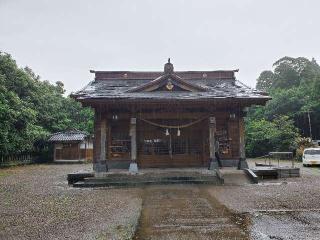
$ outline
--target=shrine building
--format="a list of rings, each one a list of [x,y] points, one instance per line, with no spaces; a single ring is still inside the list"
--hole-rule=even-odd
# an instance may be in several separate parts
[[[89,106],[94,109],[95,115],[94,123],[93,164],[94,171],[98,173],[105,172],[113,168],[126,168],[134,172],[142,168],[172,168],[203,167],[214,169],[223,166],[232,166],[242,169],[247,167],[245,155],[245,138],[244,118],[249,107],[253,105],[265,105],[270,98],[266,93],[250,88],[237,80],[235,75],[239,70],[195,71],[174,71],[173,65],[170,60],[164,66],[164,71],[154,72],[122,71],[90,71],[96,75],[93,81],[72,96],[84,106]]]

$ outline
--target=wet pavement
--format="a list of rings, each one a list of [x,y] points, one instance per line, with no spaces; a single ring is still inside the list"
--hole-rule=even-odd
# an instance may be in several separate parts
[[[220,173],[221,173],[224,179],[224,186],[240,186],[250,184],[252,184],[251,180],[249,178],[244,171],[240,171],[235,168],[227,167],[220,169]]]
[[[219,203],[215,198],[208,194],[207,190],[208,186],[195,186],[177,185],[175,186],[156,186],[145,188],[144,192],[142,213],[138,230],[134,239],[137,240],[170,240],[193,239],[236,239],[240,240],[249,239],[249,235],[247,229],[249,223],[246,215],[237,214],[232,212]]]
[[[300,167],[301,177],[295,178],[285,178],[262,181],[258,184],[233,185],[209,188],[209,193],[231,210],[241,213],[248,212],[250,217],[250,239],[259,240],[270,240],[268,239],[289,240],[304,239],[311,240],[320,239],[320,167],[303,167],[301,162],[295,162],[295,166]],[[291,166],[291,161],[280,161],[280,166]],[[263,160],[255,160],[248,161],[250,166],[254,166],[255,162],[259,162],[263,163]],[[272,164],[277,165],[278,161],[271,161]]]
[[[229,169],[222,169],[227,181],[224,186],[188,186],[184,185],[172,186],[157,186],[144,188],[142,197],[143,201],[142,212],[138,229],[135,236],[134,240],[165,239],[239,239],[268,240],[274,239],[283,240],[305,239],[312,240],[320,239],[320,168],[306,168],[297,163],[301,168],[302,178],[294,178],[270,180],[263,181],[259,184],[249,184],[246,178],[241,174]]]
[[[251,239],[260,240],[278,239],[279,240],[291,240],[299,239],[316,240],[320,239],[320,210],[301,211],[297,210],[298,211],[273,211],[253,214],[252,220],[251,235]]]

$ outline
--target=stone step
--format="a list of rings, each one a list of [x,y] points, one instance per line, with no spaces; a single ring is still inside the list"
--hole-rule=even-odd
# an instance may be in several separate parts
[[[286,168],[278,167],[256,167],[252,169],[253,172],[261,178],[283,178],[296,177],[300,177],[300,170],[299,168],[295,168],[285,167]]]
[[[220,185],[219,179],[215,178],[211,178],[213,179],[203,180],[199,179],[187,180],[168,180],[160,179],[156,180],[126,181],[110,181],[106,179],[103,182],[103,179],[99,179],[99,181],[94,181],[94,178],[89,181],[80,181],[73,184],[74,187],[80,187],[84,188],[89,187],[134,187],[152,185],[159,185],[180,184],[205,184]]]
[[[207,176],[199,176],[195,177],[189,176],[169,176],[165,177],[154,175],[156,176],[139,176],[135,175],[129,176],[131,175],[125,176],[118,176],[108,175],[110,176],[102,177],[94,177],[84,178],[83,181],[87,183],[94,182],[134,182],[155,181],[196,181],[194,180],[212,181],[210,180],[216,181],[217,177],[213,175]]]
[[[76,173],[71,173],[67,175],[67,178],[68,184],[72,184],[77,182],[80,181],[84,181],[85,178],[94,177],[94,173],[92,172],[78,172]]]

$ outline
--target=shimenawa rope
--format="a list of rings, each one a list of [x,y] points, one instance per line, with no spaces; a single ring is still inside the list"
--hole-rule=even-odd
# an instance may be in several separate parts
[[[206,116],[190,123],[182,125],[178,125],[174,126],[175,125],[169,125],[159,124],[142,118],[138,118],[141,120],[151,125],[163,128],[176,129],[180,129],[184,128],[189,127],[204,120],[208,118],[208,116]]]

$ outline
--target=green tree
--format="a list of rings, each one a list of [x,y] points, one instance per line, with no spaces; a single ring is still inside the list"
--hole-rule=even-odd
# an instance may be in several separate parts
[[[275,88],[280,88],[285,89],[299,86],[302,82],[307,82],[320,74],[320,68],[314,58],[310,61],[306,58],[300,57],[296,58],[288,57],[283,57],[277,61],[273,64],[274,70],[274,79],[272,87]]]
[[[272,86],[274,79],[274,74],[273,72],[268,70],[269,71],[263,71],[260,75],[257,80],[256,88],[259,90],[268,92]]]
[[[299,131],[294,125],[293,121],[287,116],[277,116],[273,121],[269,121],[265,119],[254,120],[254,119],[247,120],[246,139],[246,151],[247,155],[253,157],[262,156],[267,154],[271,151],[293,151],[295,148],[296,139],[299,137]]]
[[[57,82],[55,86],[46,81],[41,81],[40,76],[34,73],[31,68],[27,67],[23,69],[19,68],[16,63],[9,54],[0,52],[0,120],[1,124],[0,133],[0,155],[10,154],[20,152],[33,150],[37,143],[44,142],[50,133],[72,129],[84,130],[93,133],[93,113],[91,109],[81,107],[79,103],[70,98],[63,95],[65,91],[64,86],[62,82]]]
[[[308,115],[312,126],[312,136],[316,139],[320,139],[320,128],[316,127],[320,125],[320,67],[314,59],[310,60],[300,57],[298,58],[284,57],[274,63],[274,72],[270,71],[263,71],[258,78],[257,87],[261,90],[267,90],[272,98],[264,107],[252,107],[248,113],[248,117],[246,122],[247,126],[247,150],[250,157],[250,154],[256,155],[276,150],[276,146],[272,142],[276,141],[277,135],[275,130],[269,130],[272,128],[276,129],[275,125],[279,115],[284,115],[288,117],[288,122],[292,123],[294,127],[298,129],[300,134],[305,137],[310,137]],[[282,139],[283,142],[291,142],[291,146],[294,146],[292,138],[288,131],[290,130],[294,136],[295,130],[287,127],[283,130],[288,132],[283,136],[289,139]],[[267,144],[260,146],[262,140]],[[266,139],[262,138],[265,134]]]

